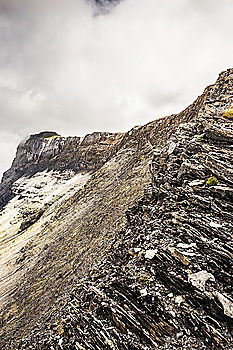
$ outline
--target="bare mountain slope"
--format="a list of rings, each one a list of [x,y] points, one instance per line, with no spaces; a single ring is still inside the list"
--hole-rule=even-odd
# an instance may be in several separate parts
[[[232,287],[232,220],[233,214],[232,195],[233,165],[232,158],[233,137],[232,118],[233,70],[228,70],[188,108],[180,114],[158,120],[124,134],[105,134],[94,139],[84,150],[80,139],[76,148],[72,142],[65,150],[55,146],[55,142],[66,142],[55,135],[51,142],[51,150],[58,149],[51,157],[47,151],[31,161],[20,156],[28,150],[27,146],[20,150],[11,170],[5,175],[1,190],[6,194],[3,205],[1,222],[7,233],[1,240],[1,271],[2,319],[1,344],[3,349],[191,349],[231,349],[233,345],[231,329],[233,316]],[[39,139],[29,139],[30,147],[37,142],[48,145],[41,134]],[[34,198],[37,204],[24,215]],[[20,167],[20,177],[14,175]],[[29,153],[36,154],[34,147]],[[19,200],[22,204],[19,210]]]

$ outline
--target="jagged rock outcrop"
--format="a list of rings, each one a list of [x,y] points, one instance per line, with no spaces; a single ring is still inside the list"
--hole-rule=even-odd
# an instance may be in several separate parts
[[[232,239],[233,197],[233,132],[232,119],[233,69],[222,73],[216,83],[208,88],[192,105],[180,114],[160,119],[123,135],[104,165],[91,174],[83,187],[64,200],[61,206],[53,208],[52,218],[38,231],[34,224],[22,232],[26,236],[31,229],[37,236],[17,256],[18,262],[12,262],[11,272],[17,275],[21,284],[15,283],[15,289],[9,289],[2,314],[2,344],[8,349],[150,349],[233,349],[232,331],[233,309],[232,290],[233,286],[232,271],[233,243]],[[50,217],[47,208],[36,224]],[[14,270],[16,264],[20,273]]]
[[[103,132],[97,132],[87,135],[83,138],[77,137],[62,137],[54,132],[41,132],[40,134],[32,135],[25,141],[21,142],[17,150],[16,156],[10,169],[4,173],[2,183],[0,187],[0,209],[15,195],[12,191],[12,184],[18,179],[23,176],[32,176],[39,172],[53,170],[57,170],[60,172],[69,170],[76,174],[82,172],[92,172],[98,169],[107,161],[117,148],[124,134],[120,133],[116,134]]]

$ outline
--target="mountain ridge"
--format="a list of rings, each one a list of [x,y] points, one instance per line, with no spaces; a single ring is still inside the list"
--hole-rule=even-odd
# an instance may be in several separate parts
[[[230,298],[232,287],[232,278],[229,274],[232,244],[232,142],[233,138],[231,114],[233,91],[233,68],[221,73],[216,83],[205,89],[204,93],[183,112],[134,128],[130,132],[113,136],[114,142],[103,146],[97,141],[97,148],[103,149],[102,157],[93,158],[93,148],[88,149],[91,158],[85,158],[87,148],[82,152],[85,161],[91,159],[89,168],[82,169],[56,166],[47,172],[52,176],[67,176],[68,181],[78,175],[76,187],[58,197],[54,196],[42,213],[30,216],[28,221],[21,217],[20,227],[15,226],[15,235],[7,244],[13,245],[14,257],[5,261],[11,268],[2,279],[5,291],[2,315],[1,343],[7,348],[28,349],[52,349],[76,349],[176,349],[178,345],[184,349],[230,349],[232,345],[230,327],[233,305]],[[23,240],[22,236],[28,242],[18,251],[13,239]],[[12,201],[21,194],[16,194],[3,209],[4,214]],[[27,181],[37,177],[40,172],[36,171]],[[22,201],[33,199],[30,193]],[[10,277],[10,286],[5,281],[12,275],[17,277]],[[7,246],[2,256],[7,257]],[[70,170],[79,172],[66,175]],[[33,328],[33,333],[26,337]],[[56,138],[50,141],[55,144]],[[37,315],[29,314],[34,311]]]

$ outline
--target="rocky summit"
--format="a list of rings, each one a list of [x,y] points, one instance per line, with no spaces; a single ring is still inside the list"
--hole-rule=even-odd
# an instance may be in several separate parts
[[[0,307],[1,313],[0,348],[8,350],[44,349],[53,350],[89,350],[104,349],[109,350],[192,349],[233,349],[233,297],[232,259],[233,255],[232,227],[233,209],[233,68],[221,73],[215,84],[209,86],[195,102],[181,113],[156,120],[143,126],[138,126],[125,133],[109,133],[97,132],[83,137],[63,137],[52,131],[46,131],[31,136],[19,145],[11,168],[5,173],[0,187],[1,205],[0,228]]]

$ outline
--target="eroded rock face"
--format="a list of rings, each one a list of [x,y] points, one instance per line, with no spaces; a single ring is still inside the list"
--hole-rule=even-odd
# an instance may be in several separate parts
[[[16,156],[10,169],[4,173],[0,190],[0,210],[14,195],[12,184],[18,179],[23,176],[32,176],[39,172],[52,170],[67,173],[69,170],[75,174],[83,172],[93,172],[102,166],[110,157],[114,153],[124,134],[123,133],[115,134],[114,133],[98,132],[88,135],[83,138],[77,137],[62,137],[54,132],[42,132],[38,134],[32,135],[25,141],[20,143],[17,150]]]
[[[70,169],[76,172],[85,170],[90,171],[95,170],[105,163],[111,153],[113,147],[120,142],[123,134],[117,134],[101,132],[96,132],[92,134],[88,135],[81,139],[80,137],[63,137],[53,132],[41,132],[40,134],[32,135],[18,146],[17,152],[11,168],[3,174],[3,181],[11,181],[16,178],[18,174],[29,175],[35,174],[37,172],[45,169],[64,170]]]
[[[53,210],[53,226],[47,223],[46,231],[41,230],[39,242],[34,241],[17,256],[23,260],[17,262],[19,271],[25,271],[17,276],[24,283],[8,297],[8,302],[2,315],[2,344],[8,349],[110,349],[139,349],[143,350],[154,349],[233,349],[232,327],[232,291],[233,281],[231,272],[233,251],[232,235],[233,203],[233,126],[229,111],[232,107],[233,91],[233,69],[222,73],[216,83],[208,88],[193,104],[180,114],[167,117],[132,130],[123,136],[109,159],[88,179],[83,189],[78,191],[67,202],[63,202],[59,211]],[[43,244],[45,237],[51,237],[47,245]],[[39,221],[48,217],[48,213],[42,215]],[[91,137],[84,142],[93,142]],[[40,259],[35,258],[40,251]]]

